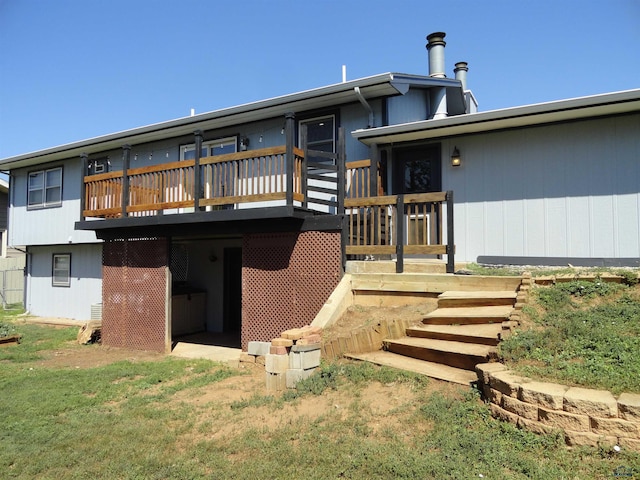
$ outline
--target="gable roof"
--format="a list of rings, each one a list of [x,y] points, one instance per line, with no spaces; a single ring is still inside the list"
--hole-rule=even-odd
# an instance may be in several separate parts
[[[367,129],[360,129],[351,133],[353,137],[366,144],[383,144],[430,139],[515,128],[620,114],[640,111],[640,89],[630,90],[549,102],[468,114],[440,119],[434,119]]]
[[[190,134],[197,130],[207,130],[241,124],[285,115],[285,113],[325,108],[358,101],[358,97],[355,91],[356,86],[364,98],[369,99],[386,96],[403,95],[411,88],[446,87],[452,113],[465,113],[465,103],[460,80],[396,73],[386,73],[341,83],[200,114],[118,132],[11,157],[0,160],[0,170],[10,170],[78,156],[82,153],[88,154],[118,148],[125,144],[139,144],[167,138]]]

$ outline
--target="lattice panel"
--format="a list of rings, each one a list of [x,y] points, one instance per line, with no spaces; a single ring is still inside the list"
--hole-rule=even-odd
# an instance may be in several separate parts
[[[164,238],[149,240],[122,240],[106,241],[103,246],[103,297],[102,340],[104,345],[165,352],[166,284],[166,269],[168,261],[167,242]]]
[[[249,341],[269,341],[278,336],[284,330],[301,326],[311,323],[320,309],[339,282],[342,274],[340,232],[319,232],[258,234],[245,235],[243,239],[242,308],[242,326],[241,339],[242,347],[245,351]]]

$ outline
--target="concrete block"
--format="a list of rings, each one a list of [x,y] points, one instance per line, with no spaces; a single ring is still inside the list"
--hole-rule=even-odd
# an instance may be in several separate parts
[[[294,340],[298,340],[303,337],[304,333],[304,330],[300,328],[293,328],[295,329],[290,329],[285,331],[280,334],[281,338],[289,339]]]
[[[553,428],[558,428],[566,431],[569,430],[576,432],[590,432],[590,420],[588,416],[559,411],[551,410],[544,407],[539,407],[539,422]]]
[[[513,424],[517,424],[519,418],[517,415],[510,412],[494,404],[490,404],[490,410],[493,417],[502,421],[509,422]]]
[[[256,364],[259,364],[264,366],[266,363],[266,355],[259,355],[261,356],[256,356],[256,361],[255,359]]]
[[[279,346],[290,347],[293,345],[293,340],[289,339],[281,338],[276,338],[271,340],[271,345],[275,346]]]
[[[269,373],[284,374],[289,367],[289,357],[286,355],[269,354],[265,356],[265,370]]]
[[[286,387],[291,389],[296,388],[296,384],[300,381],[304,379],[309,378],[315,371],[314,367],[311,369],[288,369],[286,373]]]
[[[558,430],[543,424],[535,420],[531,420],[521,417],[518,418],[517,426],[522,429],[524,429],[533,433],[541,435],[546,434],[550,434],[555,432]]]
[[[640,452],[640,440],[621,437],[621,438],[618,439],[618,444],[621,448],[626,449],[632,450],[633,451]]]
[[[314,368],[320,366],[321,354],[321,350],[317,349],[304,352],[291,352],[289,356],[289,368],[294,369],[305,369],[303,370]]]
[[[542,406],[549,409],[558,410],[563,410],[564,396],[569,387],[559,384],[543,382],[531,381],[532,382],[522,383],[518,395],[519,400],[525,402]]]
[[[508,396],[517,397],[520,386],[524,381],[523,377],[517,376],[506,370],[504,371],[497,371],[489,374],[489,384],[492,388],[497,390]]]
[[[264,342],[252,341],[248,343],[247,350],[248,354],[257,356],[261,355],[265,355],[269,353],[269,349],[272,343],[268,342]]]
[[[265,372],[266,387],[267,391],[282,391],[286,389],[286,373],[279,373],[281,374],[275,373]]]
[[[490,363],[485,363],[476,365],[475,369],[478,376],[478,380],[485,385],[489,385],[489,381],[490,373],[495,372],[508,370],[503,364],[495,362]]]
[[[512,397],[503,395],[502,398],[502,408],[521,417],[531,420],[538,421],[538,406],[534,404],[530,404],[516,399]]]
[[[313,344],[303,345],[297,344],[292,346],[291,348],[291,352],[306,352],[316,350],[320,350],[321,348],[321,344],[319,343],[315,343]]]
[[[640,439],[640,429],[638,424],[626,420],[615,418],[603,418],[591,417],[591,431],[596,434]]]
[[[617,444],[617,437],[613,436],[605,436],[587,432],[577,432],[569,430],[565,430],[565,440],[566,444],[573,447],[584,446],[597,447],[601,445],[612,446]]]
[[[608,391],[588,389],[575,387],[571,387],[565,392],[564,396],[563,409],[567,412],[592,416],[603,418],[610,417],[617,417],[618,415],[616,398]]]
[[[640,394],[622,393],[618,399],[618,409],[619,417],[627,420],[634,421],[640,423]]]

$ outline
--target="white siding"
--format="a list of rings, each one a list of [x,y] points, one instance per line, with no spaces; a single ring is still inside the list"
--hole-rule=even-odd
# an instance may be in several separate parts
[[[78,231],[74,229],[75,222],[80,220],[80,195],[82,178],[81,173],[81,159],[77,158],[49,165],[45,168],[63,166],[62,206],[56,207],[27,210],[27,185],[29,172],[38,170],[38,168],[17,170],[12,173],[10,220],[9,244],[17,246],[24,245],[43,245],[97,242],[95,233],[91,231]]]
[[[91,305],[102,301],[102,244],[86,244],[84,245],[64,245],[29,248],[27,282],[26,309],[32,314],[38,316],[67,318],[81,321],[90,319]],[[52,255],[65,253],[71,253],[71,287],[52,287]]]
[[[458,261],[476,261],[478,256],[528,256],[630,258],[640,257],[640,124],[640,114],[455,138],[443,141],[443,189],[455,191],[455,229]],[[450,167],[449,156],[455,145],[459,148],[463,159],[462,167]]]

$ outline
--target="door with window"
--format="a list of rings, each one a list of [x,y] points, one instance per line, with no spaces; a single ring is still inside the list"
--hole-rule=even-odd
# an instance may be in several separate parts
[[[441,151],[440,144],[432,144],[393,150],[393,194],[408,194],[417,193],[440,192],[442,188],[441,161]],[[424,245],[438,243],[441,233],[439,229],[439,211],[415,211],[407,210],[405,225],[405,238],[408,245]]]

